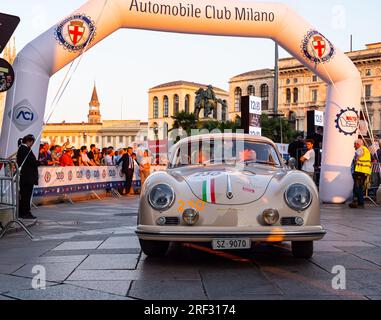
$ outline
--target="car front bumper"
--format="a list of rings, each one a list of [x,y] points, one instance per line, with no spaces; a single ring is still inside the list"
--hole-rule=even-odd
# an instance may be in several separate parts
[[[272,242],[295,241],[315,241],[320,240],[325,236],[326,232],[322,227],[305,227],[299,230],[292,228],[281,228],[279,227],[264,231],[262,230],[237,230],[217,228],[181,227],[176,230],[175,228],[165,228],[153,226],[138,226],[136,233],[139,238],[145,240],[184,242],[210,242],[216,239],[244,238],[249,239],[253,242]]]

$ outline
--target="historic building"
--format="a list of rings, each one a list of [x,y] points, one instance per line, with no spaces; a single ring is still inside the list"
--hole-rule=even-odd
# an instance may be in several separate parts
[[[148,114],[150,130],[156,126],[162,129],[159,134],[162,139],[164,130],[172,128],[173,122],[172,116],[179,112],[184,111],[191,113],[195,111],[195,103],[196,91],[201,88],[206,89],[208,85],[185,81],[175,81],[156,86],[150,89],[149,90],[149,110]],[[221,121],[225,121],[228,120],[228,110],[224,110],[222,106],[218,104],[218,110],[211,117]],[[228,104],[229,97],[229,93],[222,89],[213,87],[214,92],[218,98],[224,101]]]
[[[107,120],[101,121],[100,104],[95,84],[89,105],[88,121],[80,123],[67,123],[64,121],[61,123],[50,123],[44,126],[44,130],[42,134],[42,141],[52,142],[53,140],[57,144],[62,144],[69,140],[71,145],[78,148],[84,145],[96,144],[98,148],[112,146],[116,148],[131,146],[142,143],[145,144],[147,140],[148,130],[148,123],[137,120]]]
[[[16,50],[15,39],[13,36],[13,38],[4,49],[2,58],[6,60],[12,65],[16,57]],[[6,99],[6,92],[4,93],[0,93],[0,133],[1,131],[3,117]]]
[[[234,120],[236,117],[241,115],[241,97],[253,95],[254,96],[262,97],[262,109],[264,113],[272,113],[274,104],[274,70],[268,69],[263,69],[261,70],[251,71],[236,76],[230,79],[229,84],[229,116],[230,120]]]
[[[327,94],[327,87],[325,83],[294,58],[287,58],[279,60],[279,111],[286,116],[297,130],[303,131],[307,131],[307,125],[306,112],[309,110],[317,110],[324,111]],[[361,101],[362,106],[367,105],[373,129],[376,134],[381,134],[381,43],[367,44],[365,49],[346,53],[357,67],[361,75],[363,84],[363,97]]]
[[[326,102],[327,90],[326,84],[294,58],[285,58],[279,60],[279,87],[278,91],[279,97],[279,112],[289,119],[290,123],[296,130],[303,131],[307,131],[307,111],[312,110],[317,110],[324,111]],[[381,43],[368,44],[364,50],[348,52],[347,54],[358,68],[362,78],[363,84],[363,98],[361,102],[361,106],[367,106],[369,111],[370,119],[375,134],[381,135]],[[229,83],[230,87],[229,91],[230,99],[229,116],[232,121],[240,113],[240,107],[241,96],[252,95],[262,97],[264,112],[273,113],[274,85],[274,70],[270,69],[266,69],[248,72],[231,78]]]

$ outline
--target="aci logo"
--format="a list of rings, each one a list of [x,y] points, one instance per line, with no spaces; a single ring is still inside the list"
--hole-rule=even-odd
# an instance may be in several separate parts
[[[25,99],[20,102],[13,108],[13,113],[11,110],[8,115],[15,125],[20,131],[24,131],[25,130],[34,124],[38,119],[38,118],[37,114],[32,106],[29,102],[29,101]]]

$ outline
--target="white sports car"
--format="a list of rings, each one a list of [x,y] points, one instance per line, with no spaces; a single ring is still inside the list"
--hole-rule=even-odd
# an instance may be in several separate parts
[[[322,239],[326,233],[320,223],[320,207],[318,191],[312,179],[306,174],[286,167],[274,143],[266,138],[234,134],[213,134],[196,136],[182,140],[171,149],[170,162],[167,171],[154,173],[146,181],[142,190],[138,218],[137,232],[143,252],[149,256],[164,256],[171,242],[209,242],[214,250],[249,249],[254,242],[275,242],[292,241],[292,253],[298,258],[310,258],[313,254],[313,241]]]

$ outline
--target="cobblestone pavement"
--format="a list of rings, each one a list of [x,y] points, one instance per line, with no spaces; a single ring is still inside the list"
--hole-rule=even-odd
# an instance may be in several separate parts
[[[257,245],[250,251],[234,252],[228,257],[220,256],[178,243],[172,246],[166,258],[151,259],[142,254],[134,232],[138,207],[138,198],[115,199],[109,198],[101,201],[81,202],[74,205],[63,204],[40,207],[33,212],[40,220],[31,230],[38,238],[31,242],[24,233],[10,234],[0,241],[0,300],[17,299],[116,299],[120,300],[139,299],[190,299],[195,300],[220,299],[381,299],[381,209],[372,207],[358,211],[341,206],[325,205],[322,209],[322,222],[328,233],[325,240],[315,243],[315,255],[310,261],[293,259],[288,244]],[[332,268],[339,264],[346,268],[346,290],[339,291],[332,289]],[[31,289],[36,266],[45,266],[47,285],[45,290]]]

